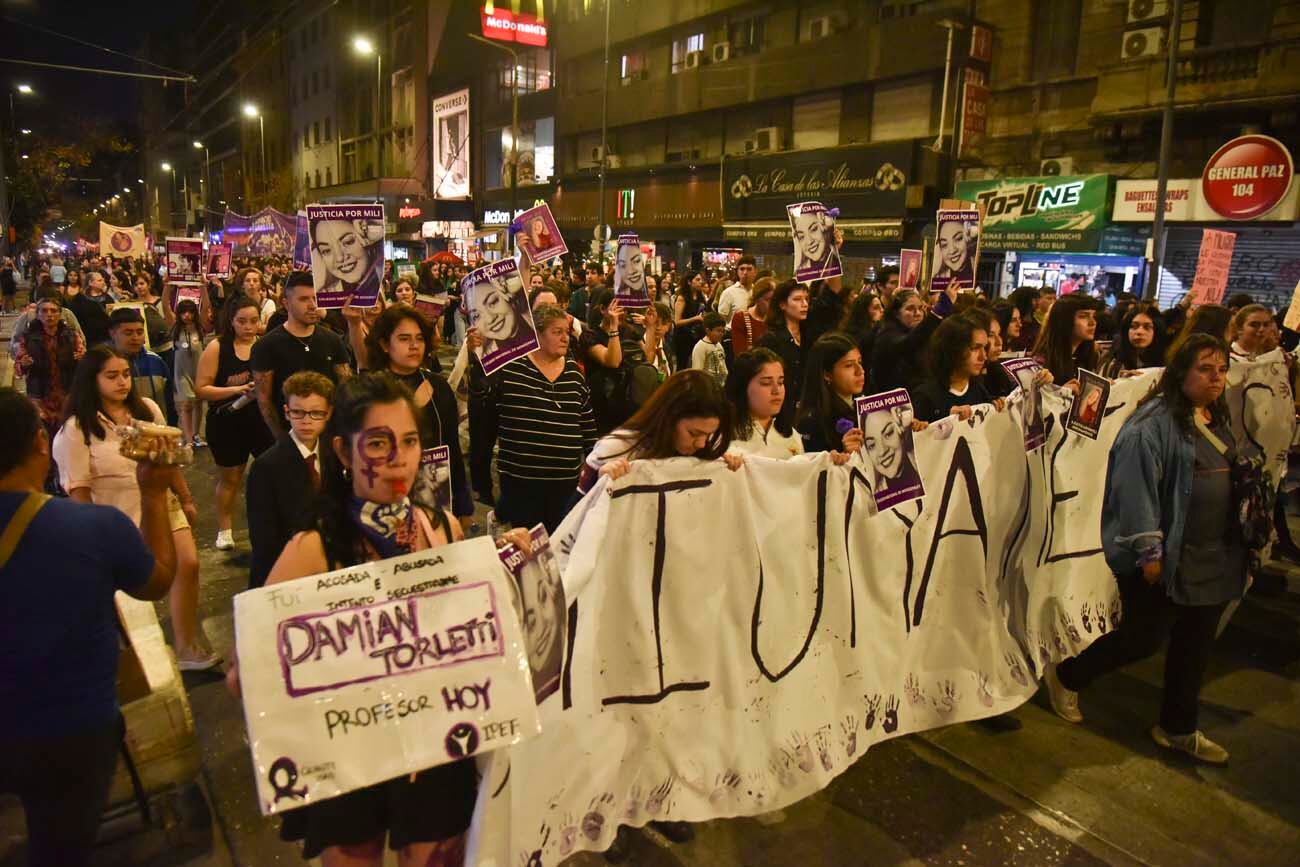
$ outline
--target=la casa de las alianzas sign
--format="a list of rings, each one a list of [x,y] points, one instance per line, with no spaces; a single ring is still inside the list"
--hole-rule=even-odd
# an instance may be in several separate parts
[[[913,143],[905,142],[887,145],[857,146],[762,154],[723,159],[721,191],[724,221],[760,220],[786,221],[786,205],[795,200],[815,199],[841,211],[841,218],[878,217],[902,218],[906,205],[906,189],[913,166]]]

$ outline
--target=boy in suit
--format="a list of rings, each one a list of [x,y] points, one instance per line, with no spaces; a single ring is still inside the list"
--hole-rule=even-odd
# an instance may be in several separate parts
[[[302,529],[307,507],[313,499],[319,485],[322,450],[321,437],[331,415],[334,385],[325,375],[305,370],[287,377],[283,387],[285,403],[282,409],[290,431],[254,460],[248,475],[246,494],[247,518],[252,552],[249,588],[262,586],[280,553],[294,534]]]

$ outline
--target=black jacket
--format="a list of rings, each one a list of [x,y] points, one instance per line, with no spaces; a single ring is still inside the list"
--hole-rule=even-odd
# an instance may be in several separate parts
[[[992,402],[994,398],[987,390],[981,377],[970,380],[967,392],[960,396],[953,394],[949,389],[942,387],[933,381],[928,381],[911,393],[916,420],[934,423],[951,414],[953,407],[960,406],[975,406]]]
[[[276,560],[293,535],[307,526],[307,511],[315,495],[308,467],[295,442],[286,434],[279,437],[277,442],[254,460],[248,474],[246,493],[247,519],[252,549],[249,588],[263,586]]]
[[[897,388],[907,388],[910,392],[919,387],[925,380],[925,355],[930,337],[941,322],[941,317],[929,312],[918,325],[909,331],[895,318],[888,320],[880,329],[876,336],[871,362],[871,370],[868,390],[873,394]]]
[[[803,381],[804,364],[810,344],[806,337],[801,334],[801,343],[797,344],[783,322],[782,324],[770,327],[766,334],[758,341],[758,345],[770,349],[780,357],[784,367],[786,394],[780,417],[784,423],[792,427]]]

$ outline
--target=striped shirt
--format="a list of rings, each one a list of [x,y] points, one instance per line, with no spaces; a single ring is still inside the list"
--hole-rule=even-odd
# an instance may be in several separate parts
[[[485,380],[476,364],[478,390],[495,405],[498,417],[498,469],[501,474],[515,478],[537,480],[576,480],[586,454],[596,440],[596,429],[588,387],[584,375],[574,361],[566,359],[564,368],[554,382],[547,379],[528,356],[511,362]]]

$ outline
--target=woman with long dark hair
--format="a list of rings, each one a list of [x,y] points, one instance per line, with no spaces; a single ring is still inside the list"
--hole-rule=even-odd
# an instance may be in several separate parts
[[[1077,385],[1079,369],[1097,371],[1098,359],[1095,344],[1096,316],[1101,303],[1085,295],[1075,293],[1059,298],[1052,306],[1033,351],[1034,355],[1042,366],[1050,371],[1055,380],[1067,388]]]
[[[793,424],[802,385],[804,364],[812,343],[804,339],[803,331],[809,308],[809,298],[807,288],[793,279],[788,279],[777,286],[768,309],[768,331],[759,341],[758,345],[773,351],[781,358],[786,372],[786,396],[781,415],[786,424]]]
[[[89,349],[77,367],[68,400],[66,420],[55,438],[52,451],[57,462],[62,485],[74,501],[114,505],[139,525],[142,517],[141,494],[136,473],[136,462],[122,455],[118,428],[136,420],[166,424],[160,406],[136,392],[127,359],[110,346],[100,345]],[[176,552],[176,573],[168,596],[177,662],[181,670],[205,670],[215,667],[221,660],[208,647],[197,617],[199,566],[197,551],[191,527],[197,520],[197,511],[184,476],[178,473],[168,502],[170,523]]]
[[[687,369],[671,375],[622,427],[598,441],[585,461],[578,487],[584,494],[601,474],[617,478],[628,472],[632,459],[658,459],[685,456],[709,461],[723,459],[733,471],[742,465],[743,457],[728,452],[734,424],[732,406],[713,377],[701,370]]]
[[[1246,587],[1247,557],[1232,482],[1236,445],[1224,396],[1229,364],[1229,349],[1221,337],[1193,333],[1179,343],[1154,390],[1123,425],[1110,451],[1102,513],[1102,543],[1107,564],[1117,578],[1124,614],[1118,629],[1101,636],[1079,655],[1047,669],[1046,681],[1053,710],[1067,721],[1082,722],[1077,693],[1101,675],[1155,654],[1169,637],[1160,720],[1151,733],[1156,743],[1209,763],[1225,764],[1229,753],[1198,730],[1199,694],[1220,619],[1228,602],[1240,598]]]
[[[177,305],[171,332],[174,349],[174,385],[177,410],[184,439],[197,447],[205,445],[198,435],[200,421],[199,414],[201,407],[195,389],[199,361],[203,353],[205,332],[200,317],[199,305],[187,299]]]
[[[885,316],[885,306],[879,295],[869,291],[863,291],[853,302],[843,324],[843,330],[852,336],[857,344],[865,366],[870,364],[875,340]]]
[[[464,538],[459,526],[443,511],[416,505],[409,498],[422,457],[417,409],[410,390],[387,372],[365,372],[339,385],[330,422],[322,439],[321,490],[313,505],[310,528],[292,537],[267,578],[267,585],[449,544]],[[285,813],[281,833],[282,838],[302,841],[304,858],[322,857],[322,863],[379,866],[383,861],[385,838],[400,854],[400,863],[448,867],[460,864],[478,787],[473,759],[464,759],[379,783]],[[527,532],[509,534],[510,541],[530,551]],[[226,683],[238,693],[238,666],[232,665]]]
[[[695,270],[687,274],[681,288],[674,301],[674,319],[673,342],[677,369],[682,370],[691,367],[691,354],[695,345],[703,335],[702,318],[708,307],[708,299],[705,293],[707,285],[703,273]]]
[[[455,394],[444,377],[424,366],[428,348],[433,339],[433,325],[415,308],[399,304],[384,311],[367,334],[365,344],[366,352],[364,368],[374,371],[386,370],[412,391],[421,438],[421,447],[425,450],[447,445],[450,465],[452,511],[465,525],[474,515],[474,506],[466,475],[459,433],[459,411]]]
[[[852,453],[862,446],[862,433],[859,428],[854,401],[864,390],[866,381],[860,353],[854,340],[848,334],[833,331],[823,335],[813,344],[806,367],[805,380],[795,426],[803,441],[804,451],[808,453],[821,452]]]
[[[234,544],[232,533],[235,500],[243,485],[243,478],[247,462],[274,444],[274,438],[262,417],[256,400],[254,381],[250,361],[261,324],[258,301],[240,293],[228,300],[223,310],[223,323],[217,339],[209,343],[200,357],[195,378],[195,391],[197,398],[208,402],[206,426],[209,446],[218,471],[216,494],[218,534],[215,546],[220,550],[229,550]]]
[[[1206,334],[1220,339],[1229,344],[1232,337],[1233,313],[1229,308],[1216,304],[1202,304],[1194,309],[1186,318],[1176,336],[1171,342],[1166,354],[1166,359],[1172,359],[1180,350],[1182,346],[1192,335]]]
[[[732,405],[734,424],[730,452],[783,459],[804,453],[802,439],[780,415],[786,396],[784,367],[779,356],[762,346],[735,356],[729,371],[725,392]]]
[[[956,299],[955,287],[940,295],[934,310],[927,312],[921,297],[913,290],[899,290],[894,293],[874,342],[870,367],[870,380],[873,393],[898,388],[916,389],[925,379],[925,351],[931,336]]]
[[[1143,302],[1132,306],[1123,318],[1114,344],[1101,360],[1099,373],[1107,378],[1116,379],[1131,372],[1163,365],[1164,355],[1163,339],[1164,335],[1164,319],[1155,304]]]
[[[912,395],[916,419],[934,423],[952,414],[963,420],[970,418],[974,406],[992,403],[1000,410],[1002,401],[993,397],[986,388],[983,380],[990,346],[988,315],[985,311],[973,310],[944,320],[936,331],[931,342],[929,368],[931,379]]]

